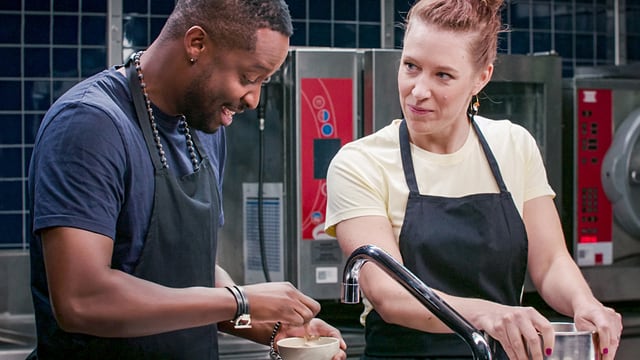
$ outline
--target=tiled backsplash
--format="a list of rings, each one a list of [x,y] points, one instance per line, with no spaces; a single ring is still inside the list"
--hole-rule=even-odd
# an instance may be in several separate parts
[[[78,81],[107,67],[108,51],[107,36],[108,10],[113,3],[122,1],[123,53],[144,48],[156,37],[174,4],[174,0],[0,0],[0,104],[0,249],[24,249],[28,247],[29,215],[26,209],[26,188],[27,166],[40,120],[51,103]],[[556,50],[563,59],[563,76],[571,76],[574,66],[614,64],[613,33],[613,0],[530,0],[526,1],[507,1],[502,17],[511,30],[503,34],[499,51],[510,54],[528,54],[540,51]],[[413,0],[287,0],[295,26],[291,44],[295,46],[318,46],[375,48],[381,46],[382,15],[380,6],[393,2],[395,23],[400,23]],[[634,20],[640,16],[640,1],[626,1],[626,51],[628,62],[640,61],[640,22]],[[401,47],[402,27],[394,26],[395,47]]]
[[[107,37],[108,9],[113,1],[122,1],[123,37],[123,52],[145,48],[157,35],[174,5],[174,0],[18,0],[0,2],[0,57],[4,65],[0,67],[0,171],[0,249],[27,249],[30,219],[27,209],[27,171],[36,132],[42,117],[52,102],[78,81],[107,67],[108,51]],[[292,40],[293,45],[341,46],[346,47],[380,47],[380,0],[334,0],[328,1],[288,0],[297,31]]]
[[[26,187],[27,170],[35,136],[41,119],[50,104],[67,89],[84,77],[101,70],[106,66],[107,52],[107,0],[80,1],[23,0],[19,1],[1,1],[0,7],[0,57],[3,63],[0,74],[0,162],[0,249],[26,249],[28,244],[27,236],[30,219],[26,206],[27,202]]]

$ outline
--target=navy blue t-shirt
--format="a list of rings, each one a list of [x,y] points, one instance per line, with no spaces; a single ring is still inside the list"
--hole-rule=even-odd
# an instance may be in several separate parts
[[[39,234],[40,230],[50,227],[74,227],[108,236],[115,241],[112,267],[131,273],[142,250],[153,205],[154,185],[154,169],[143,135],[138,123],[125,76],[111,68],[80,82],[56,101],[44,117],[37,135],[29,170],[29,195],[33,226],[31,246],[32,288],[37,312],[48,306],[48,294]],[[177,119],[162,113],[158,108],[153,109],[168,160],[169,170],[181,176],[193,171],[186,145],[185,135],[177,130]],[[204,152],[208,155],[218,179],[218,189],[221,194],[226,145],[224,127],[215,133],[207,134],[197,131]],[[147,125],[148,119],[143,119],[143,124]]]

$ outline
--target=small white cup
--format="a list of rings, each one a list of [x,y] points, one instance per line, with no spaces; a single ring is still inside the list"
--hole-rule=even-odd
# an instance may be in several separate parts
[[[311,339],[307,340],[302,337],[293,337],[282,339],[277,342],[278,350],[283,360],[331,360],[339,351],[339,339],[332,337],[320,337],[316,339]]]

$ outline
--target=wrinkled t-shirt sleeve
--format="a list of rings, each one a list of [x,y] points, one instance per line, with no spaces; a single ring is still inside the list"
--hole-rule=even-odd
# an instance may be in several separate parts
[[[385,181],[386,177],[381,174],[381,170],[367,154],[359,149],[348,146],[342,148],[332,160],[327,173],[327,202],[325,230],[328,235],[335,236],[335,225],[342,221],[359,216],[387,216],[387,204],[388,191]]]
[[[121,204],[125,198],[124,179],[123,169],[127,168],[122,140],[115,125],[103,111],[91,106],[79,104],[67,106],[56,114],[54,119],[41,129],[37,141],[37,147],[32,159],[33,163],[34,233],[44,228],[61,226],[78,228],[102,234],[115,239],[116,224]]]

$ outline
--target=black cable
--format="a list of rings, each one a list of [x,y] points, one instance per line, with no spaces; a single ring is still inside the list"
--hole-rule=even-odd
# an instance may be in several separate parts
[[[264,128],[267,97],[267,86],[264,82],[261,87],[261,94],[257,110],[259,125],[259,156],[258,179],[258,233],[260,249],[261,260],[264,277],[266,282],[271,282],[267,260],[265,239],[264,230],[263,207],[264,207],[263,185],[264,181]]]

